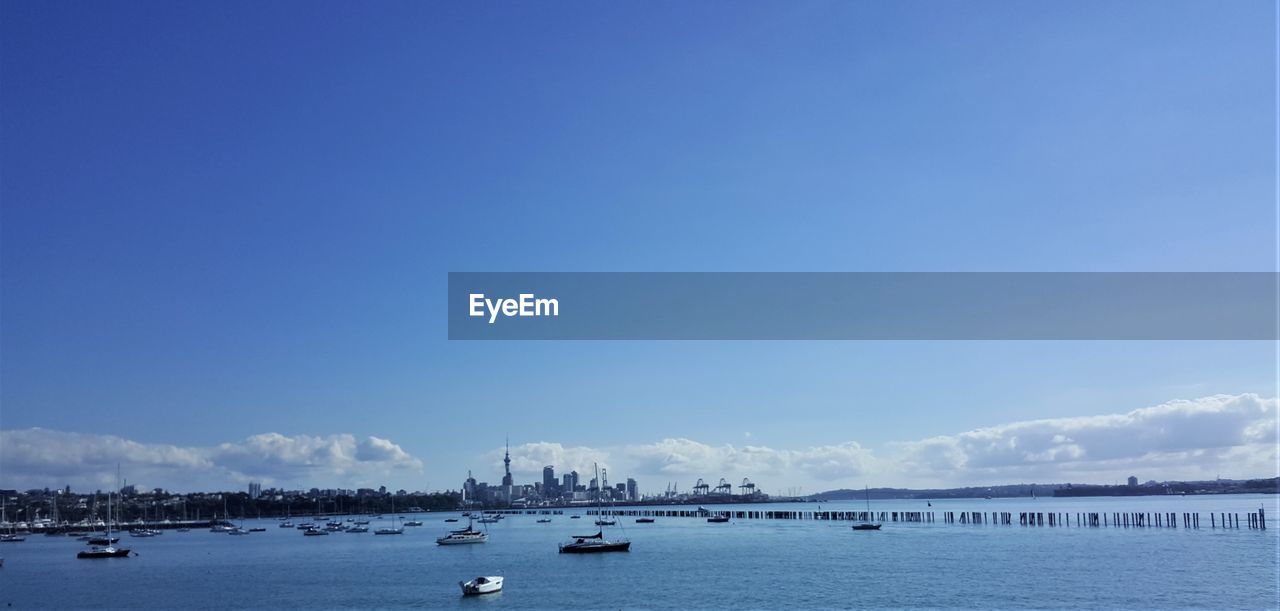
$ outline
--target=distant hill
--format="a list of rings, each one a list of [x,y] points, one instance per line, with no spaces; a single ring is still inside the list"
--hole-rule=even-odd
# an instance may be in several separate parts
[[[1015,484],[1008,485],[938,489],[873,488],[866,491],[862,490],[842,489],[827,491],[807,496],[811,500],[863,500],[869,493],[870,499],[916,499],[983,498],[987,496],[998,498],[1030,497],[1033,491],[1036,496],[1052,496],[1054,491],[1065,484]]]
[[[830,490],[805,497],[810,500],[863,500],[868,494],[871,499],[919,499],[923,500],[961,498],[1010,498],[1031,497],[1033,493],[1037,497],[1100,496],[1132,496],[1181,494],[1280,493],[1280,478],[1248,480],[1228,480],[1147,482],[1136,486],[1068,483],[1054,483],[1048,484],[1030,483],[938,489],[875,488],[867,490],[845,489]]]

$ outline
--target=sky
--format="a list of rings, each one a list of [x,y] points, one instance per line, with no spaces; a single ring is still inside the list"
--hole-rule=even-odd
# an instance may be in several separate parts
[[[118,463],[130,482],[173,489],[243,489],[248,481],[291,487],[458,488],[467,471],[498,482],[503,440],[510,437],[518,482],[540,480],[541,465],[584,469],[598,461],[647,492],[748,477],[767,492],[870,486],[917,486],[1276,475],[1276,354],[1273,342],[448,342],[444,298],[449,271],[1276,271],[1276,18],[1274,2],[773,2],[484,4],[389,2],[74,3],[0,0],[0,487],[109,486]]]

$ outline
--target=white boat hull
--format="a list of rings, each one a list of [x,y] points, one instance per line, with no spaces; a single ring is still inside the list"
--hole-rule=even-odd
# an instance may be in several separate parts
[[[458,582],[464,595],[477,595],[493,593],[501,591],[503,586],[503,577],[499,576],[488,576],[486,577],[479,577],[467,582]]]
[[[449,537],[438,538],[436,542],[440,545],[450,545],[473,544],[483,543],[487,542],[487,536],[482,536],[480,537],[453,538]]]

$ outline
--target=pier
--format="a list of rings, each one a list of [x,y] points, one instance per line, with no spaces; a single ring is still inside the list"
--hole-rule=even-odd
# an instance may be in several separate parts
[[[1205,520],[1199,512],[1028,512],[880,511],[782,511],[654,509],[590,509],[585,514],[615,517],[684,518],[704,518],[716,515],[738,520],[857,521],[872,521],[886,523],[925,523],[1038,527],[1143,528],[1174,528],[1197,529],[1207,526],[1211,529],[1242,529],[1240,513],[1208,513]],[[1265,508],[1260,508],[1255,512],[1247,512],[1243,521],[1243,528],[1266,530]]]

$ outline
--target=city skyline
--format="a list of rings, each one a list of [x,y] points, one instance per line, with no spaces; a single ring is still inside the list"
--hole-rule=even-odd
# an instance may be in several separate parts
[[[1125,414],[1104,414],[1081,418],[1026,421],[873,448],[854,443],[790,450],[745,444],[714,446],[681,437],[649,443],[607,448],[536,441],[501,446],[473,455],[482,468],[470,470],[478,479],[524,486],[543,481],[546,466],[588,474],[594,465],[645,483],[642,494],[655,494],[673,484],[687,491],[699,478],[714,485],[722,478],[734,484],[747,477],[768,494],[810,492],[847,487],[950,487],[1038,482],[1119,483],[1137,472],[1169,480],[1242,479],[1275,476],[1277,399],[1248,395],[1222,395],[1141,408]],[[371,437],[290,438],[279,434],[254,436],[240,444],[223,444],[211,449],[158,446],[44,430],[0,431],[0,488],[109,486],[114,479],[117,462],[139,486],[185,490],[173,482],[190,482],[194,489],[239,489],[251,481],[277,488],[352,488],[382,485],[414,491],[460,490],[463,478],[430,468],[391,440]],[[58,445],[75,453],[60,455],[53,451]]]

